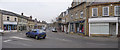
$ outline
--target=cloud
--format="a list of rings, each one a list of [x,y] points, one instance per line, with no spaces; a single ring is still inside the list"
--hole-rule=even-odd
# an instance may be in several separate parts
[[[58,16],[61,12],[66,10],[68,7],[69,6],[71,5],[71,2],[1,2],[0,5],[0,9],[3,9],[9,11],[14,12],[19,14],[24,13],[24,15],[28,16],[32,15],[34,19],[35,18],[36,18],[41,21],[43,20],[49,22],[51,22],[51,20]]]

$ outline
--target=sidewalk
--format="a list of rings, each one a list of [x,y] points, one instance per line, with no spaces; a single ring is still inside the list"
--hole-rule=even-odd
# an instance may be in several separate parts
[[[63,34],[67,36],[69,36],[75,38],[83,38],[88,40],[92,40],[101,41],[118,41],[118,38],[116,37],[92,37],[84,36],[76,34],[69,34],[71,33],[67,34],[63,32],[56,32],[59,34]]]

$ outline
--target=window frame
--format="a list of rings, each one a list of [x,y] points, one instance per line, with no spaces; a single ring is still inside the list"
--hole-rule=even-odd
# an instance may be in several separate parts
[[[109,16],[109,6],[104,7],[102,8],[102,12],[103,16]],[[108,8],[108,15],[104,15],[104,8]]]
[[[98,8],[92,8],[92,16],[94,17],[96,16],[93,16],[93,9],[97,9],[97,17],[98,15]]]
[[[116,16],[120,16],[120,15],[117,15],[116,12],[116,7],[120,7],[120,6],[114,6],[114,15]]]

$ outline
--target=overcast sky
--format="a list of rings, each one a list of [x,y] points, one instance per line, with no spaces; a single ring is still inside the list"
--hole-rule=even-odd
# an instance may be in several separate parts
[[[38,20],[43,21],[43,20],[49,22],[51,22],[51,20],[58,16],[61,12],[66,10],[67,8],[71,6],[71,4],[72,0],[0,0],[0,9],[9,11],[14,12],[19,14],[24,13],[25,16],[31,16],[32,14],[33,18],[37,18]]]

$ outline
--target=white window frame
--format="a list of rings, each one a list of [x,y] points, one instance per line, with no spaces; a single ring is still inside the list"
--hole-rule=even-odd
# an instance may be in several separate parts
[[[92,8],[92,16],[94,17],[96,16],[93,16],[93,9],[97,9],[97,17],[98,15],[98,8]]]
[[[102,9],[103,13],[102,11],[103,16],[109,16],[109,6],[105,6],[107,7],[103,7]],[[104,15],[104,8],[108,8],[108,15]]]
[[[116,16],[120,16],[120,15],[117,15],[116,12],[116,7],[120,7],[120,6],[115,6],[114,9],[114,15]]]

